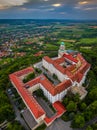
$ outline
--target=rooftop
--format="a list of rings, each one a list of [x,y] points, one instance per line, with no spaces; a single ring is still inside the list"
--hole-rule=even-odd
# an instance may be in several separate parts
[[[46,56],[45,58],[44,56],[44,60],[45,60],[49,63],[51,64],[58,70],[62,73],[66,75],[73,81],[77,81],[79,83],[83,77],[86,71],[90,68],[90,64],[86,61],[80,53],[79,52],[76,56],[76,58],[75,58],[70,54],[65,53],[63,56],[64,57],[59,58],[54,60]],[[68,66],[65,68],[64,67],[59,64],[61,64],[66,62],[66,60],[68,60],[76,64],[72,64]],[[80,65],[78,67],[77,64],[79,64],[80,61]]]
[[[29,67],[25,69],[14,73],[9,75],[10,79],[14,84],[19,93],[25,102],[29,109],[32,114],[37,119],[43,115],[46,115],[45,111],[42,108],[31,94],[27,89],[26,86],[29,85],[29,87],[33,87],[33,85],[40,83],[53,95],[54,95],[61,92],[62,90],[60,89],[65,89],[65,87],[67,87],[72,83],[69,81],[64,81],[64,82],[59,84],[58,86],[54,87],[48,79],[43,75],[40,76],[24,84],[19,77],[23,75],[28,74],[30,70],[32,72],[34,69],[30,67]],[[45,120],[45,122],[47,125],[53,121],[58,117],[62,115],[66,110],[64,106],[59,102],[57,102],[53,104],[53,106],[56,110],[57,111],[56,116],[50,118],[46,117]]]

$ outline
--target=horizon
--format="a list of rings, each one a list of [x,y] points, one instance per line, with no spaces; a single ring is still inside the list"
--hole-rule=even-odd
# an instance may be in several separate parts
[[[55,19],[57,18],[53,19],[49,19],[51,18],[46,19],[42,19],[36,18],[38,19],[30,18],[3,18],[1,19],[0,17],[0,20],[45,20],[43,21],[48,20],[62,21],[97,21],[97,19]]]

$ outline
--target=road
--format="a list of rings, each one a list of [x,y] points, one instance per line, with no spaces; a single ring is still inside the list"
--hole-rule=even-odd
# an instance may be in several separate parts
[[[26,130],[30,130],[30,129],[27,125],[23,118],[21,117],[20,112],[14,102],[11,96],[11,94],[10,96],[7,92],[7,94],[13,107],[16,115],[16,118],[15,119],[21,123],[21,124],[25,129]]]
[[[88,122],[87,122],[83,128],[83,130],[87,130],[86,129],[88,126],[93,124],[97,122],[97,117],[96,117],[92,119]]]
[[[74,129],[70,128],[70,122],[65,122],[60,118],[59,118],[55,120],[50,126],[45,129],[48,130],[72,130]]]

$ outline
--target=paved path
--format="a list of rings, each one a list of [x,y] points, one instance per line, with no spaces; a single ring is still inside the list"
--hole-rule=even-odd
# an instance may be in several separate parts
[[[30,129],[27,125],[22,117],[21,118],[20,112],[16,106],[11,96],[11,94],[10,96],[7,92],[7,94],[13,107],[16,115],[16,118],[14,119],[18,120],[25,129],[26,130],[30,130]]]
[[[35,120],[30,111],[26,108],[25,110],[24,108],[24,112],[23,110],[22,115],[30,128],[32,129],[33,128],[38,124]]]
[[[55,120],[50,126],[45,129],[46,130],[72,130],[74,129],[70,128],[70,122],[65,122],[60,118],[59,118]]]
[[[36,96],[35,98],[40,105],[44,110],[45,111],[47,116],[50,117],[51,117],[55,114],[54,113],[46,102],[41,98]]]
[[[97,117],[94,118],[88,122],[87,122],[83,128],[77,128],[79,129],[74,128],[76,129],[70,128],[70,122],[65,122],[60,118],[56,119],[50,126],[45,129],[46,130],[86,130],[86,129],[89,125],[93,125],[92,124],[97,122]]]
[[[82,130],[86,130],[86,129],[88,126],[93,124],[97,122],[97,115],[96,117],[92,119],[88,122],[87,122],[83,128],[84,129],[79,129]]]

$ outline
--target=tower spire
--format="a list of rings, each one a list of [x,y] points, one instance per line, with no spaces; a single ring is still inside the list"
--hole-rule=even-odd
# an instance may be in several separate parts
[[[62,57],[65,52],[65,43],[63,42],[61,42],[60,47],[58,51],[58,56],[59,58]]]

